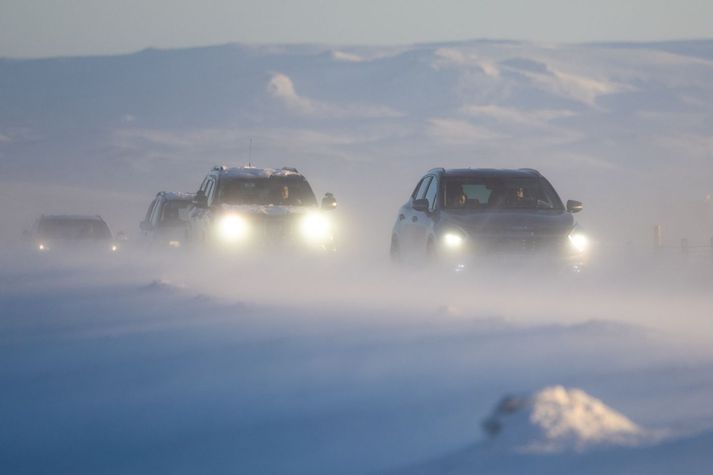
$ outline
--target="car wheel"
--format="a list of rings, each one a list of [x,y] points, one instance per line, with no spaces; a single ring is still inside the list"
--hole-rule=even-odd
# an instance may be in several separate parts
[[[391,262],[397,264],[401,264],[402,261],[401,256],[401,251],[399,245],[398,240],[396,236],[392,236],[391,240],[390,249],[390,256]]]
[[[425,264],[429,266],[433,265],[436,261],[437,256],[436,253],[436,248],[433,239],[428,238],[430,239],[427,241],[425,259]]]

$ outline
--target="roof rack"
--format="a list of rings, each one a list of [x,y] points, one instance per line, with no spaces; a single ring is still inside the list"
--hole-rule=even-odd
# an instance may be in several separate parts
[[[438,168],[433,168],[428,171],[428,173],[439,172],[445,172],[445,168],[441,167],[436,167]]]
[[[284,166],[283,165],[282,170],[287,171],[293,172],[295,173],[299,173],[297,169],[294,167],[288,167]]]
[[[226,170],[226,166],[224,165],[217,165],[212,168],[212,171],[224,171]]]

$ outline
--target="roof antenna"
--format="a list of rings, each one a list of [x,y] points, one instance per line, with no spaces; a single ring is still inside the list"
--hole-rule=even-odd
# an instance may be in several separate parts
[[[248,167],[252,168],[253,167],[251,159],[252,149],[252,137],[250,137],[249,142],[249,160]]]

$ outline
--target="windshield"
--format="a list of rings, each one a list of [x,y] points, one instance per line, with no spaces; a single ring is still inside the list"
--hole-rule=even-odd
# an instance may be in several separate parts
[[[182,226],[186,224],[180,215],[180,211],[189,208],[192,204],[192,200],[172,200],[166,202],[162,208],[160,222],[160,226],[167,227]]]
[[[95,219],[57,218],[45,218],[40,220],[38,227],[38,234],[42,237],[48,239],[92,239],[96,240],[111,239],[111,234],[105,222],[101,220]]]
[[[274,205],[297,206],[316,206],[316,199],[312,190],[306,181],[293,178],[273,177],[267,179],[228,179],[221,182],[216,202],[234,205]]]
[[[547,181],[540,177],[472,176],[464,176],[460,177],[446,177],[443,181],[444,186],[442,192],[446,209],[531,209],[560,210],[564,209],[561,201],[552,187]]]

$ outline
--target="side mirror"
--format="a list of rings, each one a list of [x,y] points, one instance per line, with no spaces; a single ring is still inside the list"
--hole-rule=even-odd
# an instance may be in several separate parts
[[[142,231],[149,231],[152,229],[152,225],[149,222],[145,221],[141,221],[139,226]]]
[[[418,199],[414,200],[412,204],[412,208],[417,211],[423,212],[428,211],[429,207],[429,203],[428,199],[422,198],[423,199]]]
[[[196,207],[202,208],[206,208],[207,206],[207,198],[204,191],[203,190],[199,190],[196,194],[193,203]]]
[[[337,203],[336,199],[332,193],[327,192],[324,196],[321,201],[321,208],[324,210],[331,210],[336,209],[337,205]]]
[[[567,211],[571,213],[576,213],[582,211],[583,207],[583,205],[581,202],[573,200],[568,200],[566,206]]]
[[[119,241],[124,242],[128,240],[127,236],[123,231],[119,231],[116,236],[117,241]]]

